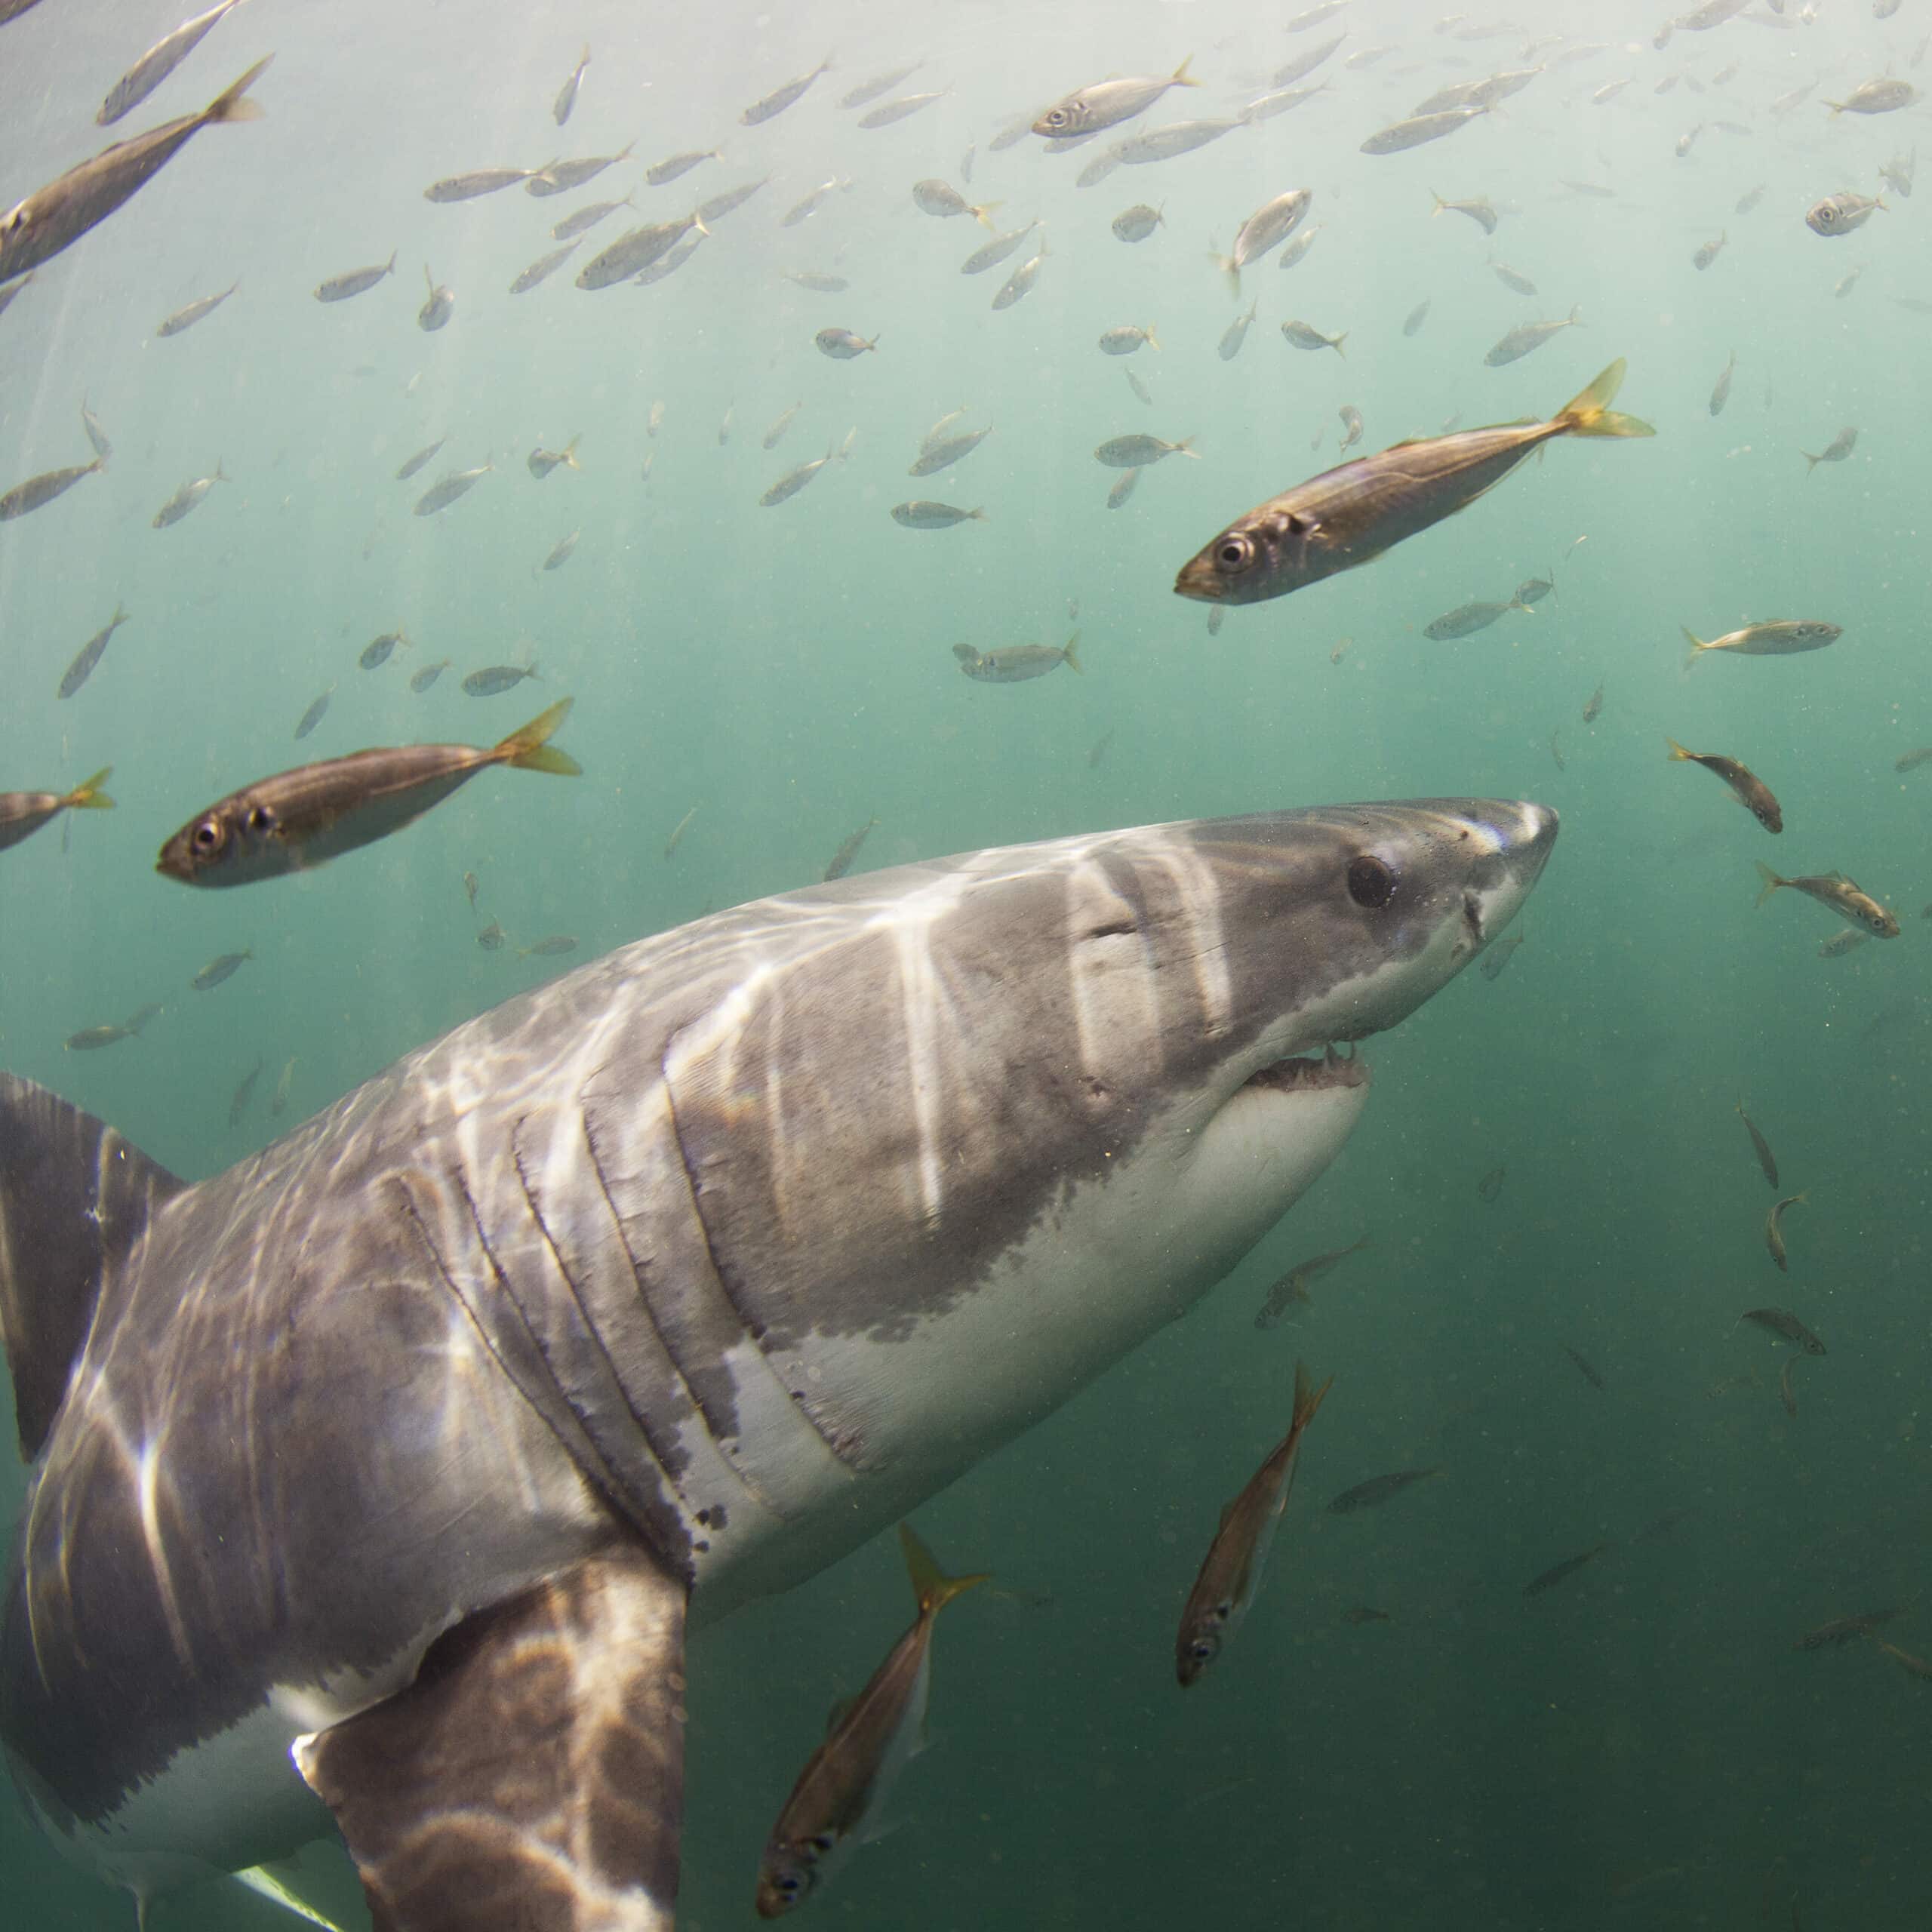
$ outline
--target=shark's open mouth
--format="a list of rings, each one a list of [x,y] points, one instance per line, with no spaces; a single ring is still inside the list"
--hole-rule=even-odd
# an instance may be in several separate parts
[[[1292,1057],[1265,1066],[1244,1083],[1244,1088],[1266,1089],[1290,1093],[1367,1086],[1371,1080],[1367,1063],[1356,1054],[1343,1057],[1331,1045],[1324,1048],[1321,1058]]]

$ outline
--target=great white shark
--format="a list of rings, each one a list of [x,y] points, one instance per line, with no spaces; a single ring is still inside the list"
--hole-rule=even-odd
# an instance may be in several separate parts
[[[1456,799],[1346,806],[1131,829],[912,865],[758,901],[626,947],[456,1028],[225,1174],[185,1184],[96,1120],[25,1080],[0,1075],[0,1311],[30,1483],[0,1625],[0,1739],[19,1792],[57,1846],[137,1899],[283,1856],[337,1825],[359,1869],[378,1932],[665,1932],[678,1878],[686,1627],[801,1581],[872,1536],[1051,1409],[1218,1282],[1331,1163],[1367,1100],[1367,1063],[1334,1048],[1395,1025],[1444,986],[1517,913],[1553,845],[1556,815],[1534,804]]]

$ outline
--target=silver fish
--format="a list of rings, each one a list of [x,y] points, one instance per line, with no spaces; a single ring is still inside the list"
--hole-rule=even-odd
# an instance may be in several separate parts
[[[798,226],[814,215],[828,196],[835,190],[850,190],[854,184],[851,178],[835,177],[819,185],[797,203],[780,219],[780,226],[787,228]]]
[[[1500,217],[1492,204],[1485,198],[1450,201],[1431,192],[1434,205],[1431,211],[1432,218],[1445,211],[1464,214],[1478,224],[1485,234],[1494,234]]]
[[[198,113],[176,118],[107,148],[31,193],[0,218],[0,285],[52,259],[132,198],[205,126],[240,124],[263,118],[260,106],[247,97],[248,91],[269,64],[272,55],[257,63]]]
[[[687,263],[709,237],[709,230],[696,228],[660,258],[639,271],[634,280],[638,285],[649,286],[675,272]]]
[[[447,658],[423,666],[412,675],[409,681],[409,687],[411,693],[420,695],[430,689],[439,679],[443,672],[451,666],[453,660]]]
[[[1148,434],[1136,432],[1111,438],[1094,450],[1095,459],[1106,466],[1121,469],[1144,468],[1171,455],[1179,454],[1198,458],[1199,453],[1192,448],[1193,437],[1171,443]]]
[[[533,180],[541,171],[503,167],[476,170],[437,180],[423,191],[423,198],[438,204],[454,204],[494,194],[513,186]]]
[[[435,442],[420,450],[410,457],[395,473],[395,481],[408,480],[417,474],[442,448],[447,438],[439,438]]]
[[[272,1117],[279,1118],[286,1109],[291,1092],[297,1060],[292,1057],[285,1063],[278,1078],[271,1099],[269,1110]]]
[[[0,494],[0,521],[14,520],[45,506],[85,478],[105,469],[106,458],[97,454],[91,463],[39,474]]]
[[[1846,112],[1866,115],[1892,112],[1909,106],[1918,101],[1920,92],[1912,84],[1895,78],[1886,78],[1866,82],[1849,93],[1844,101],[1826,103],[1833,117]]]
[[[868,340],[847,328],[834,327],[820,330],[814,337],[815,344],[820,353],[832,359],[851,360],[866,352],[876,351],[878,337]]]
[[[1915,146],[1909,157],[1895,156],[1881,165],[1879,171],[1883,180],[1903,198],[1910,198],[1912,193],[1915,172],[1916,151]]]
[[[986,521],[983,509],[964,510],[946,503],[924,500],[914,500],[895,506],[891,512],[894,521],[908,529],[934,530],[951,528],[968,521]]]
[[[560,89],[553,104],[553,119],[560,128],[568,122],[575,104],[586,70],[591,58],[589,46],[586,44],[575,66]]]
[[[990,208],[998,204],[972,205],[943,179],[928,177],[915,183],[912,192],[914,205],[926,214],[940,218],[947,218],[968,214],[990,230],[992,224],[986,218]]]
[[[1405,338],[1411,338],[1417,334],[1425,322],[1431,306],[1430,301],[1426,298],[1406,318],[1403,325],[1402,332]]]
[[[695,214],[699,226],[715,223],[743,206],[769,183],[771,177],[768,176],[722,192],[701,203]]]
[[[220,800],[183,826],[161,849],[155,869],[182,884],[206,888],[239,886],[312,867],[401,830],[480,772],[495,765],[575,776],[580,768],[548,743],[568,712],[571,701],[566,698],[492,746],[423,745],[366,751],[265,777]]]
[[[371,641],[358,655],[358,666],[365,671],[374,669],[387,662],[398,645],[408,646],[409,641],[403,629],[400,627],[390,632],[383,634]]]
[[[89,639],[74,658],[60,681],[56,696],[63,700],[71,697],[82,688],[97,666],[115,631],[129,618],[125,610],[118,602],[114,614],[106,626]]]
[[[1121,325],[1105,331],[1097,340],[1102,353],[1116,357],[1133,354],[1145,345],[1158,352],[1160,346],[1153,325]]]
[[[1768,184],[1760,183],[1740,197],[1734,205],[1734,213],[1742,216],[1751,213],[1761,202]]]
[[[1557,321],[1534,321],[1517,326],[1494,345],[1483,358],[1486,367],[1503,367],[1528,355],[1564,330],[1579,325],[1579,310],[1573,307],[1567,318]]]
[[[893,125],[943,97],[946,89],[903,97],[882,104],[861,116],[856,125],[861,129],[875,130]]]
[[[879,822],[875,815],[857,828],[843,841],[825,869],[822,882],[830,883],[846,875],[869,834]]]
[[[1123,373],[1131,391],[1143,405],[1152,407],[1153,398],[1147,386],[1131,367],[1124,370]]]
[[[1117,143],[1098,152],[1089,158],[1076,178],[1076,186],[1084,189],[1096,186],[1109,177],[1121,163],[1121,144]],[[1069,142],[1048,152],[1067,152],[1079,143]]]
[[[847,278],[814,271],[781,271],[783,277],[814,293],[833,294],[847,292],[851,285]]]
[[[1867,198],[1848,190],[1828,195],[1814,205],[1805,217],[1806,225],[1815,233],[1827,238],[1845,235],[1864,225],[1874,211],[1890,211],[1882,197]]]
[[[193,975],[190,982],[191,989],[199,991],[211,990],[231,978],[241,966],[254,958],[251,949],[240,952],[225,954],[211,959]]]
[[[147,51],[114,85],[96,113],[97,125],[112,125],[148,97],[176,69],[206,35],[240,0],[221,0],[221,3],[182,25]]]
[[[300,740],[311,734],[321,722],[328,710],[335,688],[333,685],[315,698],[304,711],[294,732],[294,739]]]
[[[1315,351],[1331,347],[1346,359],[1341,345],[1346,340],[1346,331],[1332,337],[1324,335],[1313,326],[1299,318],[1289,318],[1279,325],[1284,338],[1292,346],[1306,351]]]
[[[552,239],[561,242],[580,236],[620,208],[635,207],[632,197],[629,195],[619,198],[594,203],[572,212],[552,227]]]
[[[600,290],[626,281],[660,260],[694,229],[703,229],[703,223],[696,213],[678,220],[644,226],[629,230],[592,260],[576,278],[576,286],[586,290]]]
[[[1162,208],[1139,203],[1115,216],[1109,226],[1116,238],[1129,244],[1137,243],[1149,237],[1164,221]]]
[[[1075,91],[1044,110],[1032,124],[1031,131],[1051,141],[1060,142],[1092,134],[1128,120],[1144,112],[1172,88],[1201,85],[1188,72],[1189,60],[1185,59],[1171,76],[1110,79]]]
[[[1833,294],[1835,299],[1843,300],[1854,290],[1864,272],[1863,265],[1860,264],[1850,269],[1834,287]]]
[[[462,681],[462,688],[467,695],[485,698],[506,692],[527,680],[537,678],[540,675],[534,661],[525,666],[499,665],[485,667],[467,675]]]
[[[550,572],[561,568],[574,553],[581,534],[580,531],[574,531],[557,541],[540,566],[543,571]]]
[[[369,291],[394,272],[397,256],[394,251],[386,264],[350,271],[326,279],[312,291],[315,300],[328,304],[347,300]]]
[[[918,69],[921,63],[915,61],[875,76],[854,87],[839,99],[840,108],[851,110],[868,105],[900,85]]]
[[[1232,361],[1240,352],[1247,333],[1255,318],[1258,307],[1258,297],[1248,310],[1231,321],[1224,331],[1217,346],[1217,354],[1223,361]]]
[[[105,460],[112,456],[112,447],[100,421],[88,406],[84,395],[80,411],[84,432],[97,457]]]
[[[1311,86],[1277,88],[1255,98],[1242,111],[1241,118],[1251,125],[1292,110],[1329,89],[1324,81]]]
[[[946,438],[928,441],[907,472],[911,477],[921,478],[933,475],[953,465],[978,447],[992,431],[991,426]]]
[[[1432,640],[1441,641],[1463,638],[1487,628],[1512,610],[1529,611],[1530,605],[1514,598],[1505,602],[1478,601],[1469,602],[1432,620],[1424,629],[1424,635]]]
[[[843,460],[849,453],[857,430],[849,433],[842,447],[828,450],[825,455],[798,466],[768,488],[758,500],[761,506],[774,506],[789,499],[812,481],[820,471],[833,461]]]
[[[1204,147],[1246,124],[1240,117],[1229,118],[1201,119],[1171,124],[1129,138],[1118,144],[1118,158],[1123,165],[1147,165],[1171,159]]]
[[[1359,151],[1365,155],[1380,155],[1404,151],[1450,135],[1490,110],[1485,106],[1464,106],[1400,121],[1379,131],[1361,144]]]
[[[1177,1677],[1183,1687],[1190,1687],[1219,1656],[1241,1625],[1254,1598],[1272,1539],[1291,1494],[1303,1436],[1332,1385],[1332,1379],[1314,1389],[1303,1364],[1297,1363],[1291,1423],[1287,1435],[1236,1498],[1223,1510],[1220,1525],[1188,1597],[1177,1630],[1175,1648]]]
[[[721,149],[682,152],[650,165],[646,171],[646,181],[653,186],[663,185],[677,179],[706,161],[721,158]]]
[[[1106,507],[1110,509],[1116,509],[1124,506],[1133,494],[1141,473],[1138,468],[1124,470],[1118,475],[1109,490],[1106,500]]]
[[[763,125],[795,103],[819,77],[830,69],[829,58],[809,72],[782,85],[744,110],[739,117],[740,124],[747,127]]]
[[[1297,189],[1284,192],[1258,208],[1239,227],[1230,254],[1215,258],[1238,295],[1241,270],[1287,239],[1306,216],[1312,201],[1312,190]]]
[[[437,285],[426,264],[424,270],[428,295],[417,316],[417,327],[424,332],[436,332],[445,326],[454,311],[455,299],[452,291],[446,286]]]
[[[981,652],[969,644],[957,644],[952,648],[964,674],[977,681],[997,683],[1026,681],[1045,675],[1063,663],[1078,674],[1083,670],[1076,651],[1080,634],[1076,632],[1065,646],[1057,649],[1031,644],[1000,648],[990,652]]]
[[[158,338],[169,338],[186,331],[224,303],[238,288],[238,280],[222,292],[192,302],[163,319],[154,331]],[[239,4],[239,0],[230,0],[230,4]]]
[[[433,515],[454,503],[469,492],[483,476],[493,472],[494,463],[487,460],[484,465],[469,470],[448,473],[432,486],[413,506],[413,514],[420,518]]]
[[[1021,300],[1035,286],[1047,251],[1044,240],[1037,252],[1014,270],[995,294],[989,306],[995,311],[1003,311]]]
[[[509,286],[509,293],[518,295],[537,287],[556,270],[582,244],[580,238],[545,254],[523,269]]]
[[[1706,242],[1696,250],[1692,258],[1694,267],[1700,272],[1708,269],[1714,263],[1727,242],[1727,232],[1724,232],[1715,240]]]
[[[775,448],[785,435],[802,405],[799,401],[789,407],[774,420],[761,438],[761,447],[768,451]]]
[[[1341,453],[1345,454],[1348,450],[1362,441],[1364,432],[1364,424],[1360,412],[1352,405],[1343,405],[1338,413],[1346,433],[1340,448]]]
[[[1005,261],[1040,224],[1037,218],[1023,226],[998,234],[972,252],[961,265],[961,274],[977,274]]]
[[[179,522],[200,504],[216,482],[228,480],[219,460],[211,475],[186,482],[179,488],[156,513],[152,521],[152,527],[160,530]]]
[[[1842,635],[1842,627],[1823,620],[1774,620],[1749,624],[1712,641],[1703,640],[1684,626],[1681,632],[1690,649],[1686,665],[1695,663],[1703,654],[1718,651],[1744,657],[1795,654],[1829,647]]]
[[[1275,90],[1284,89],[1302,80],[1331,57],[1346,41],[1346,35],[1337,35],[1330,40],[1294,58],[1274,72],[1269,85]]]
[[[1854,451],[1860,432],[1856,427],[1847,426],[1841,429],[1822,452],[1816,454],[1804,452],[1807,464],[1807,477],[1820,463],[1835,463],[1844,461]]]
[[[1535,297],[1538,293],[1537,285],[1528,278],[1506,263],[1492,260],[1489,265],[1497,278],[1514,292],[1527,297]]]
[[[829,1880],[856,1846],[879,1834],[883,1807],[901,1774],[923,1744],[930,1690],[931,1651],[934,1619],[947,1603],[986,1579],[985,1576],[946,1577],[908,1524],[900,1533],[918,1607],[915,1623],[900,1639],[857,1698],[836,1717],[824,1742],[810,1758],[773,1826],[761,1860],[754,1903],[760,1918],[777,1918],[804,1901]]]

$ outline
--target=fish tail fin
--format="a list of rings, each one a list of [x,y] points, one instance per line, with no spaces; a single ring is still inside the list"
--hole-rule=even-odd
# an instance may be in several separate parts
[[[1343,359],[1346,360],[1346,355],[1342,346],[1348,332],[1344,331],[1331,341],[1330,345]]]
[[[931,1617],[959,1595],[990,1579],[990,1572],[951,1577],[941,1571],[935,1557],[908,1522],[900,1524],[900,1542],[921,1617]]]
[[[1063,651],[1063,657],[1068,666],[1076,672],[1084,674],[1083,668],[1077,653],[1077,648],[1081,632],[1076,632],[1069,640]]]
[[[980,224],[992,232],[994,229],[994,224],[989,218],[992,214],[1004,205],[1003,201],[995,201],[972,207],[971,211]]]
[[[217,462],[212,480],[223,481],[231,480],[226,476],[221,457],[218,457]]]
[[[1183,454],[1199,460],[1199,452],[1193,448],[1192,445],[1195,439],[1193,435],[1182,439],[1179,443],[1174,445],[1170,453]]]
[[[1314,1387],[1304,1363],[1298,1360],[1296,1364],[1294,1404],[1291,1425],[1291,1432],[1299,1432],[1312,1421],[1334,1383],[1332,1376],[1318,1387]]]
[[[1204,85],[1201,81],[1191,75],[1189,71],[1192,57],[1191,54],[1183,60],[1171,78],[1171,85],[1197,87]]]
[[[1444,199],[1432,189],[1429,191],[1433,205],[1430,214],[1431,219],[1444,211],[1447,205]]]
[[[1145,331],[1145,339],[1149,346],[1158,353],[1161,349],[1154,325],[1148,325]]]
[[[577,432],[572,436],[562,451],[561,460],[563,464],[581,473],[581,468],[576,459],[575,452],[583,432]]]
[[[200,117],[201,125],[229,124],[255,121],[264,118],[265,112],[258,102],[247,97],[248,89],[272,63],[273,54],[266,56],[210,103]]]
[[[709,238],[711,232],[706,226],[700,214],[694,212],[691,217],[691,226],[695,231]]]
[[[123,1253],[139,1238],[154,1208],[184,1186],[100,1121],[26,1080],[0,1074],[0,1325],[12,1378],[20,1446],[28,1461],[38,1455],[66,1397],[71,1371],[88,1334],[102,1285]]]
[[[385,274],[393,274],[399,251],[393,250],[385,269]]]
[[[1568,321],[1573,325],[1582,325],[1580,321],[1580,304],[1573,304],[1567,318]]]
[[[1231,294],[1238,300],[1241,290],[1241,266],[1232,256],[1222,254],[1217,250],[1210,250],[1210,257],[1226,277]]]
[[[968,512],[968,520],[988,521],[986,513],[983,508],[975,508]]]
[[[574,760],[548,743],[571,711],[574,700],[567,697],[500,741],[493,749],[492,759],[518,768],[540,771],[557,775],[581,775],[581,768]]]
[[[1667,761],[1694,761],[1694,755],[1691,753],[1672,737],[1666,734],[1666,741],[1668,747]],[[1738,1110],[1742,1112],[1741,1101]]]
[[[1755,903],[1755,907],[1761,907],[1778,888],[1790,884],[1791,881],[1780,876],[1761,860],[1755,863],[1764,884]]]
[[[849,429],[844,438],[835,451],[829,453],[841,461],[848,459],[854,444],[857,434],[857,425]]]
[[[112,766],[100,769],[65,797],[62,804],[67,809],[113,809],[115,801],[101,789],[112,774]]]
[[[1685,662],[1686,670],[1695,663],[1702,655],[1713,648],[1709,642],[1699,638],[1687,627],[1680,626],[1681,630],[1690,648]]]
[[[1654,428],[1641,420],[1610,410],[1607,406],[1620,389],[1626,368],[1626,359],[1620,358],[1611,364],[1565,405],[1551,421],[1555,432],[1593,437],[1644,437],[1655,434]]]

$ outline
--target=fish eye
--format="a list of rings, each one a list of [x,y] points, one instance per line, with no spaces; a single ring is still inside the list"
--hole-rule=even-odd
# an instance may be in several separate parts
[[[1244,533],[1230,532],[1217,543],[1215,551],[1216,563],[1225,571],[1236,571],[1246,568],[1254,560],[1254,546],[1251,540]]]
[[[1218,1654],[1219,1644],[1211,1638],[1204,1636],[1195,1639],[1189,1647],[1189,1656],[1195,1662],[1203,1663],[1212,1661]]]
[[[210,816],[195,824],[191,835],[191,841],[197,852],[211,853],[218,850],[225,841],[225,830],[219,818]]]
[[[1068,110],[1063,108],[1057,107],[1051,111],[1048,117],[1050,124],[1056,126],[1064,125],[1070,117]]]
[[[1383,860],[1372,854],[1359,854],[1350,862],[1346,875],[1347,890],[1353,902],[1366,909],[1378,909],[1386,906],[1394,895],[1396,882],[1393,872]]]

